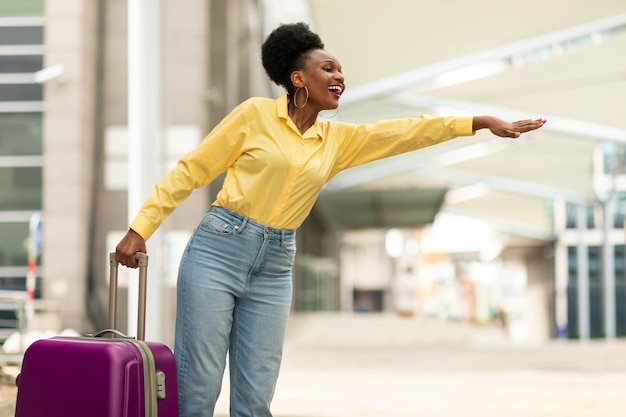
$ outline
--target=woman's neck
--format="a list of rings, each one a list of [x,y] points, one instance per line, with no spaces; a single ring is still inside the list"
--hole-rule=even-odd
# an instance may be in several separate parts
[[[296,108],[292,103],[288,103],[288,114],[291,119],[299,130],[301,134],[304,134],[315,122],[319,113],[309,108]]]

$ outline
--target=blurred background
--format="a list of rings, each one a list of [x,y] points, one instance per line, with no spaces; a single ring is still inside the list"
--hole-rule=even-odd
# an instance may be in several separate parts
[[[493,328],[516,344],[539,343],[554,339],[614,339],[626,336],[626,279],[624,219],[626,212],[626,4],[623,0],[479,1],[449,0],[308,0],[1,0],[0,7],[0,308],[3,340],[18,329],[55,331],[70,328],[82,333],[107,328],[108,258],[153,184],[237,104],[251,96],[278,96],[284,92],[271,85],[260,64],[260,45],[267,34],[280,23],[307,21],[343,65],[347,87],[338,112],[325,117],[357,123],[424,114],[451,115],[491,114],[507,120],[547,117],[545,128],[511,141],[482,133],[343,172],[325,187],[310,217],[298,232],[298,252],[294,274],[293,317],[334,317],[377,320],[387,329],[389,316],[405,322],[459,322],[480,328]],[[176,274],[181,252],[194,227],[212,202],[220,185],[219,179],[205,189],[196,191],[165,223],[149,243],[150,275],[148,338],[173,344]],[[119,330],[132,332],[134,302],[132,273],[122,270]],[[397,328],[406,335],[416,330],[411,326]]]

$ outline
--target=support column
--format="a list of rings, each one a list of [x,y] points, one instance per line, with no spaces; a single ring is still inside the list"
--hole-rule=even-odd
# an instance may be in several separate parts
[[[161,60],[160,53],[162,45],[161,38],[161,0],[128,0],[128,128],[129,132],[128,175],[128,221],[132,221],[155,184],[161,177],[163,173],[161,110]],[[157,231],[148,241],[148,253],[150,257],[148,274],[146,340],[160,341],[162,332],[161,304],[162,280],[162,254],[161,233]],[[136,335],[137,313],[138,281],[133,277],[129,278],[128,297],[128,334]]]
[[[97,2],[87,1],[62,2],[58,0],[46,2],[45,29],[45,69],[57,68],[61,77],[47,80],[44,85],[45,111],[43,122],[43,219],[44,225],[42,257],[42,281],[44,296],[58,306],[63,328],[72,328],[82,332],[90,332],[94,330],[88,321],[85,303],[87,291],[87,281],[90,240],[95,238],[89,234],[92,212],[91,198],[93,186],[93,148],[95,143],[94,124],[96,111],[97,69],[97,35],[98,29]]]

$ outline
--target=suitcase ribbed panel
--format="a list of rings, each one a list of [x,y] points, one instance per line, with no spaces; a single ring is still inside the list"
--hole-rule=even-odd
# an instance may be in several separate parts
[[[17,381],[18,389],[15,417],[145,417],[144,372],[143,357],[134,344],[119,340],[115,341],[92,339],[51,338],[35,342],[26,351],[21,372]]]

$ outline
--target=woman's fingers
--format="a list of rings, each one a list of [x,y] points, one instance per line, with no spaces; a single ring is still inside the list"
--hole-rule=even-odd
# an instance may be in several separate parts
[[[517,121],[512,123],[516,130],[518,132],[522,133],[538,129],[544,125],[547,119],[540,118],[533,120],[530,119]]]

